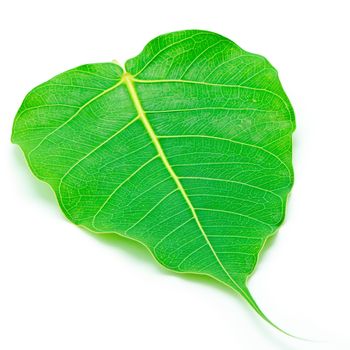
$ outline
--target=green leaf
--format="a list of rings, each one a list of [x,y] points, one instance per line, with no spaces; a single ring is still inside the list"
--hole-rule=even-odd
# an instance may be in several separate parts
[[[295,127],[293,110],[281,86],[276,71],[265,58],[245,51],[228,39],[212,32],[189,30],[162,35],[151,41],[138,56],[126,62],[125,71],[115,63],[90,64],[81,66],[61,74],[32,90],[26,97],[15,118],[12,141],[20,145],[35,176],[49,184],[55,192],[61,208],[69,220],[95,232],[114,232],[143,243],[163,266],[175,271],[209,275],[240,293],[262,318],[270,322],[255,303],[247,287],[247,279],[253,272],[260,252],[267,238],[274,234],[284,220],[287,197],[293,183],[292,156],[292,133]]]

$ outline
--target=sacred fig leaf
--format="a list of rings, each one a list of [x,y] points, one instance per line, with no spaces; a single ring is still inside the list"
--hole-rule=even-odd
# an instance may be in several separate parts
[[[215,33],[198,30],[186,30],[163,35],[151,41],[138,56],[127,61],[124,69],[114,63],[87,64],[65,72],[38,86],[27,95],[15,118],[12,141],[21,147],[34,175],[49,184],[56,194],[60,206],[69,221],[98,233],[114,232],[143,243],[162,265],[174,271],[209,275],[235,290],[266,320],[271,323],[253,300],[246,283],[255,268],[258,256],[267,238],[274,234],[284,220],[287,197],[293,183],[292,156],[292,133],[295,128],[293,109],[279,82],[277,72],[264,57],[246,52],[230,40]]]

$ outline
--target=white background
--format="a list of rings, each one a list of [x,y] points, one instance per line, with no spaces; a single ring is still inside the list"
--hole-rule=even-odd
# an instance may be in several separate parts
[[[0,137],[0,350],[56,350],[217,349],[260,350],[325,349],[329,350],[350,349],[350,286],[349,171],[350,131],[349,98],[350,93],[349,2],[344,0],[318,1],[217,0],[205,1],[103,1],[18,1],[1,1],[0,16],[0,112],[1,116]],[[31,175],[19,149],[10,143],[11,126],[16,112],[26,93],[40,83],[59,73],[84,63],[106,62],[116,58],[120,63],[139,53],[145,44],[157,35],[171,31],[194,28],[212,30],[230,38],[246,50],[265,55],[279,71],[283,85],[295,109],[297,120],[294,154],[296,181],[288,207],[287,219],[273,243],[265,252],[249,284],[253,295],[265,313],[278,325],[292,334],[317,341],[305,342],[288,337],[276,331],[259,318],[240,297],[226,288],[204,278],[178,276],[159,267],[142,246],[114,236],[96,236],[70,224],[62,215],[50,189]]]

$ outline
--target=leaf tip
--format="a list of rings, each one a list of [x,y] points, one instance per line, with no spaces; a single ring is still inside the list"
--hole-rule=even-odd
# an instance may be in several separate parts
[[[304,341],[312,341],[312,340],[294,335],[284,330],[271,321],[260,308],[252,296],[246,284],[245,283],[243,287],[242,285],[242,292],[240,293],[249,304],[261,318],[274,328],[280,332],[292,338]]]

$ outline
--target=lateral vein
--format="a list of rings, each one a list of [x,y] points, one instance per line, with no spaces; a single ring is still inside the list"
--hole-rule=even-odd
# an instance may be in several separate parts
[[[41,146],[45,140],[46,140],[52,135],[58,131],[73,120],[73,119],[79,115],[79,113],[95,101],[108,93],[114,90],[120,85],[122,84],[122,80],[120,80],[114,85],[105,90],[99,94],[95,96],[86,102],[69,118],[63,123],[56,128],[44,137],[28,154],[28,158],[30,159],[31,154]]]

